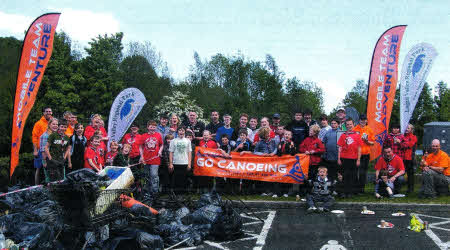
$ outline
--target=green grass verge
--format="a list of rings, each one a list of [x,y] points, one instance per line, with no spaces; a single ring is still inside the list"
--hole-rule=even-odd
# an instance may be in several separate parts
[[[416,185],[415,192],[405,197],[401,198],[386,198],[378,199],[374,196],[374,192],[375,184],[367,184],[365,190],[365,194],[353,196],[352,198],[336,198],[336,202],[359,202],[363,203],[367,202],[376,203],[406,203],[429,204],[450,204],[450,196],[439,196],[436,198],[430,199],[418,198],[418,190],[420,189],[420,185]],[[297,199],[294,197],[282,197],[274,198],[266,196],[255,195],[237,196],[236,195],[232,196],[226,196],[231,199],[235,199],[239,198],[245,201],[294,201]],[[405,193],[406,186],[404,185],[401,193]]]

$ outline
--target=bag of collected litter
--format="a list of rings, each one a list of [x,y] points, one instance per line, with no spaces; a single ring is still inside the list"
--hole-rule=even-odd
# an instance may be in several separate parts
[[[208,205],[213,205],[220,206],[222,202],[220,195],[215,191],[214,190],[209,193],[206,193],[202,195],[201,196],[197,203],[196,207],[199,208]]]
[[[53,233],[46,224],[40,223],[25,222],[20,224],[16,229],[16,230],[10,238],[15,242],[19,242],[19,247],[22,248],[48,249],[52,248],[53,237]]]
[[[234,240],[242,236],[243,232],[242,231],[242,226],[243,224],[242,219],[239,213],[235,211],[230,203],[227,203],[221,207],[223,211],[212,226],[210,233],[211,233],[211,237],[215,240],[223,241],[228,240]]]
[[[190,212],[188,208],[186,207],[183,207],[179,208],[179,209],[175,211],[175,218],[180,221],[186,216],[189,215]]]
[[[161,237],[157,235],[153,235],[145,232],[139,232],[137,235],[137,239],[136,239],[139,245],[140,249],[162,249],[164,248],[164,244],[162,239]]]
[[[173,211],[166,209],[160,209],[158,215],[158,224],[169,224],[174,221],[175,221],[175,215]]]
[[[106,175],[104,176],[101,176],[96,173],[92,170],[90,169],[84,168],[72,172],[66,175],[66,181],[73,182],[87,182],[106,181],[111,179]]]
[[[52,223],[50,224],[60,223],[60,215],[56,202],[49,200],[42,202],[32,207],[31,211],[29,212],[36,216],[41,222],[48,222],[47,224]]]
[[[220,215],[222,212],[222,208],[216,205],[208,205],[200,208],[194,211],[192,214],[188,215],[191,222],[195,224],[211,224],[215,223],[217,219]]]

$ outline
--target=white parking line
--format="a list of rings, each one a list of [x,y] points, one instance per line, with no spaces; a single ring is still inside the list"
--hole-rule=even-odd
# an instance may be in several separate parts
[[[423,219],[419,217],[427,217],[431,218],[444,220],[444,221],[436,223],[430,223],[429,226],[430,229],[426,230],[424,230],[428,237],[442,250],[447,250],[449,246],[450,247],[448,243],[442,241],[431,229],[432,228],[440,230],[449,231],[450,231],[450,230],[434,226],[436,225],[449,224],[450,224],[450,218],[448,218],[433,216],[421,214],[412,213],[410,214],[416,216],[417,220],[422,223],[423,223]]]
[[[265,221],[264,225],[260,234],[257,238],[256,247],[252,248],[255,250],[261,250],[264,245],[269,231],[276,214],[276,211],[270,211],[270,212],[266,220]]]

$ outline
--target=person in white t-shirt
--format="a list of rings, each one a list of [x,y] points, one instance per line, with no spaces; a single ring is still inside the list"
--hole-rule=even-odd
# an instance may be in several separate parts
[[[191,160],[192,154],[191,141],[185,137],[186,128],[183,126],[177,127],[177,133],[178,137],[174,139],[170,142],[169,151],[169,172],[171,175],[171,189],[177,193],[183,193],[186,189],[186,182],[187,174],[191,169]]]

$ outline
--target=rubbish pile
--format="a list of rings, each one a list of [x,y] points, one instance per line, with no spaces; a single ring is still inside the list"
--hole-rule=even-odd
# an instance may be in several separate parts
[[[198,201],[189,204],[181,202],[175,197],[166,199],[167,207],[157,210],[144,203],[133,199],[130,191],[118,189],[111,190],[105,189],[113,181],[107,176],[99,176],[86,170],[70,173],[65,181],[46,187],[36,186],[0,197],[0,228],[4,227],[3,233],[9,248],[15,247],[33,249],[160,249],[171,247],[189,247],[201,244],[204,240],[221,241],[233,240],[243,237],[242,226],[242,219],[239,212],[232,206],[231,202],[222,201],[221,197],[215,192],[203,194]]]

